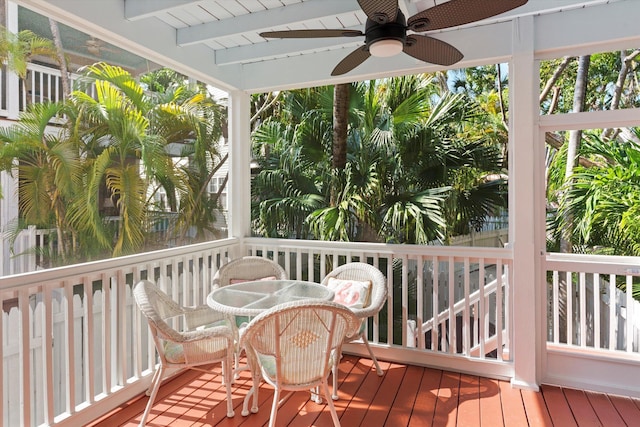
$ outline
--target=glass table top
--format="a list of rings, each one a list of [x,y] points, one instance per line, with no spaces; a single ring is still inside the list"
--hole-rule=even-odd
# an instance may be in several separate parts
[[[294,280],[260,280],[239,283],[218,288],[211,292],[207,298],[207,305],[219,311],[230,314],[244,316],[254,316],[266,310],[283,303],[307,299],[332,300],[334,295],[332,291],[325,286],[314,282]]]

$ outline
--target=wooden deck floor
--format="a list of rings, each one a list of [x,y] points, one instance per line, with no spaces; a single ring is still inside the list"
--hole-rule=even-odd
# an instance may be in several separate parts
[[[381,362],[386,375],[377,377],[369,359],[345,356],[340,365],[340,398],[335,404],[343,427],[461,426],[558,426],[563,427],[606,426],[640,426],[640,400],[624,397],[571,389],[543,386],[540,393],[512,388],[508,382],[432,369]],[[147,422],[147,426],[203,426],[248,427],[267,426],[273,394],[271,387],[263,384],[260,390],[260,408],[258,413],[244,417],[240,414],[242,401],[250,386],[248,373],[244,373],[233,386],[233,402],[235,409],[235,417],[227,419],[224,388],[220,386],[220,367],[212,366],[212,373],[189,371],[163,384]],[[330,414],[325,404],[319,405],[309,401],[306,391],[288,395],[278,411],[278,426],[332,426]],[[95,427],[137,426],[148,398],[141,396],[89,425]]]

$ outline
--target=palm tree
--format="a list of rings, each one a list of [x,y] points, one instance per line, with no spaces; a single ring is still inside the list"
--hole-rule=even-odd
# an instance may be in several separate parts
[[[43,103],[29,106],[26,112],[22,115],[19,123],[8,128],[0,128],[0,140],[3,144],[0,153],[3,171],[13,172],[16,161],[19,180],[19,210],[26,223],[48,228],[52,226],[56,229],[58,245],[58,253],[64,261],[73,250],[74,232],[68,221],[69,206],[78,195],[82,180],[82,161],[77,141],[70,137],[64,129],[55,134],[47,131],[48,124],[54,118],[70,111],[64,103]]]
[[[470,136],[461,124],[470,120],[479,111],[466,107],[471,103],[461,95],[439,94],[442,85],[431,77],[424,75],[349,85],[347,152],[345,167],[337,169],[334,139],[327,123],[332,119],[332,88],[317,88],[287,93],[273,118],[262,123],[253,134],[258,153],[265,153],[268,145],[270,155],[263,160],[263,170],[254,180],[254,197],[259,208],[253,212],[260,233],[274,232],[300,236],[295,229],[309,229],[317,239],[425,243],[453,232],[479,226],[489,212],[505,203],[500,183],[487,177],[502,171],[502,159],[494,141]],[[320,206],[306,217],[307,228],[301,226],[301,217],[314,204]],[[293,162],[282,161],[281,156],[296,155]],[[453,178],[458,180],[457,192],[449,184]],[[313,203],[299,203],[302,196]],[[281,209],[286,200],[287,209]]]
[[[55,45],[51,40],[38,36],[30,30],[23,30],[17,33],[13,33],[0,25],[0,63],[6,64],[7,68],[20,77],[24,93],[27,93],[27,77],[28,71],[27,66],[33,57],[40,55],[48,57],[58,61],[58,52]]]
[[[185,83],[163,87],[161,92],[148,92],[124,70],[103,63],[88,67],[82,82],[95,84],[97,95],[95,100],[79,90],[74,93],[73,98],[83,117],[85,149],[92,164],[88,192],[77,220],[91,224],[100,240],[108,236],[96,209],[100,185],[105,185],[118,210],[120,219],[114,255],[133,252],[144,243],[146,220],[153,193],[160,187],[165,189],[170,210],[182,212],[175,237],[183,236],[191,226],[196,226],[200,240],[212,233],[213,211],[216,201],[209,198],[206,188],[220,159],[217,144],[222,134],[224,111],[201,91],[187,88]],[[171,146],[181,146],[181,151],[173,154],[190,160],[181,166],[173,160]]]
[[[574,227],[571,239],[574,248],[583,252],[592,252],[631,256],[640,256],[640,229],[638,225],[640,220],[640,150],[637,145],[631,142],[618,140],[604,141],[595,132],[585,133],[582,141],[580,154],[594,160],[594,166],[590,167],[577,166],[574,170],[571,185],[565,184],[566,197],[561,199],[557,214],[558,228],[565,228],[564,218],[572,218]]]

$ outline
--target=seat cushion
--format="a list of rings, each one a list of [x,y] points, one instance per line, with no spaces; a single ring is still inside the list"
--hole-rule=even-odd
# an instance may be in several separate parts
[[[185,358],[183,346],[180,344],[167,341],[169,342],[165,342],[164,349],[164,355],[167,361],[174,364],[180,364],[185,362]]]
[[[332,277],[327,280],[327,287],[334,291],[334,302],[344,305],[351,308],[366,308],[370,303],[372,281],[359,281],[347,279],[339,279]]]

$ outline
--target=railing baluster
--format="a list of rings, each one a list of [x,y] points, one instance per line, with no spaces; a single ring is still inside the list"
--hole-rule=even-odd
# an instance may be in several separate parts
[[[463,282],[464,292],[464,302],[462,332],[462,354],[469,356],[470,354],[471,343],[470,310],[469,298],[470,292],[470,265],[469,258],[464,258],[464,278]]]
[[[416,313],[416,325],[422,325],[424,321],[424,279],[423,275],[424,269],[424,257],[419,254],[416,258],[417,268],[416,285],[417,293],[416,300],[417,298]],[[424,333],[417,333],[417,339],[416,346],[420,349],[424,349],[425,345],[424,340]],[[421,327],[417,330],[421,332]],[[415,336],[414,339],[415,342]]]
[[[598,349],[602,348],[601,341],[601,324],[600,303],[601,299],[600,290],[600,275],[596,272],[593,276],[593,301],[594,311],[593,315],[594,319],[594,328],[593,335],[594,347]]]
[[[586,276],[584,272],[580,272],[579,277],[579,302],[580,306],[579,310],[580,338],[579,346],[583,347],[587,347],[587,316],[586,309],[587,311],[586,302]]]
[[[457,352],[457,331],[456,314],[454,310],[455,298],[455,261],[453,256],[449,256],[448,261],[448,317],[449,321],[448,334],[449,353],[454,354]]]
[[[625,290],[626,294],[626,349],[627,353],[633,353],[634,333],[634,302],[632,292],[632,281],[633,277],[628,273],[626,276],[626,286]]]

